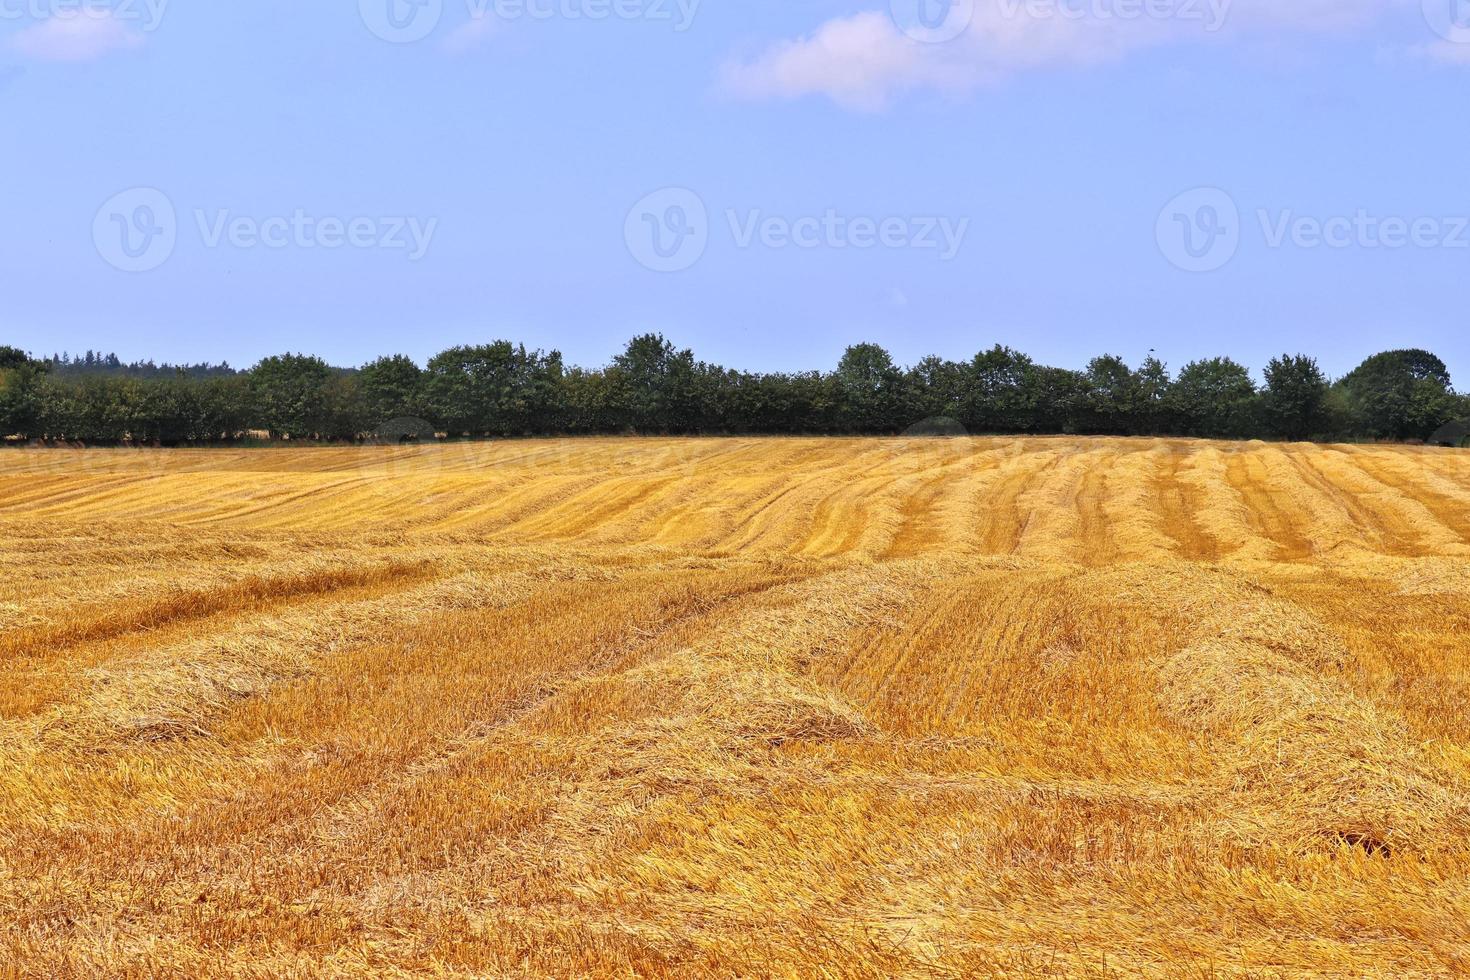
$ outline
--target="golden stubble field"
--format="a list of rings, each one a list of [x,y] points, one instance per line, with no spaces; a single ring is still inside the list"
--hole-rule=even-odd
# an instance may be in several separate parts
[[[1470,455],[1446,450],[1122,440],[770,440],[528,442],[415,448],[224,451],[3,451],[0,473],[0,976],[632,975],[707,976],[1428,976],[1470,972]]]

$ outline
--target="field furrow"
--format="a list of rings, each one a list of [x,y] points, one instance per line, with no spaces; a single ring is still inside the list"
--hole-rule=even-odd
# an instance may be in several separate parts
[[[1470,968],[1470,455],[1445,449],[1211,443],[1155,439],[558,440],[389,448],[234,451],[0,451],[0,976],[809,976],[1008,976],[1453,976]]]

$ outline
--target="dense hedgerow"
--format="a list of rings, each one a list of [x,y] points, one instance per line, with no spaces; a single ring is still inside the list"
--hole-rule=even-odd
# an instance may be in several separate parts
[[[1153,357],[1134,368],[1114,355],[1097,357],[1080,371],[1045,366],[1010,348],[996,346],[963,363],[930,356],[905,369],[877,344],[850,347],[834,371],[764,374],[732,370],[704,362],[657,335],[638,336],[605,368],[566,367],[561,356],[506,341],[447,349],[422,366],[402,355],[384,357],[358,369],[335,368],[316,357],[294,354],[269,357],[245,372],[222,365],[124,364],[113,355],[35,359],[14,348],[0,348],[0,431],[13,439],[174,445],[238,440],[256,432],[295,439],[359,440],[396,418],[424,419],[449,437],[599,434],[897,434],[925,421],[945,417],[972,433],[1156,435],[1307,440],[1375,439],[1423,440],[1470,413],[1470,398],[1456,394],[1444,362],[1424,350],[1379,353],[1334,383],[1308,355],[1285,355],[1270,362],[1259,386],[1245,367],[1225,357],[1194,361],[1175,374]]]

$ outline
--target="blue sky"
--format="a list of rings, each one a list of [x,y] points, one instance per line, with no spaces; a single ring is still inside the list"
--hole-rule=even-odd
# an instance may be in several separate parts
[[[755,370],[830,367],[851,341],[880,341],[906,364],[929,352],[962,358],[999,341],[1065,367],[1111,351],[1136,362],[1153,349],[1172,365],[1221,352],[1258,368],[1276,352],[1310,351],[1335,375],[1376,350],[1413,345],[1437,350],[1470,388],[1470,184],[1467,180],[1470,6],[1465,0],[929,0],[787,0],[421,0],[217,3],[177,0],[0,0],[0,98],[8,144],[0,190],[0,254],[6,273],[0,341],[43,352],[92,348],[166,360],[226,359],[241,365],[289,348],[352,365],[391,351],[422,358],[453,344],[508,337],[601,365],[635,332],[658,330],[710,360]]]

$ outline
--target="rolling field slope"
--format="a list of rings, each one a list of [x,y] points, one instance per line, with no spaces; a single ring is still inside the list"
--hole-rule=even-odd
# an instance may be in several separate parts
[[[0,451],[0,976],[676,975],[681,976],[1436,976],[1470,972],[1470,454],[1447,450],[1087,439],[819,440],[556,441],[393,449]]]

